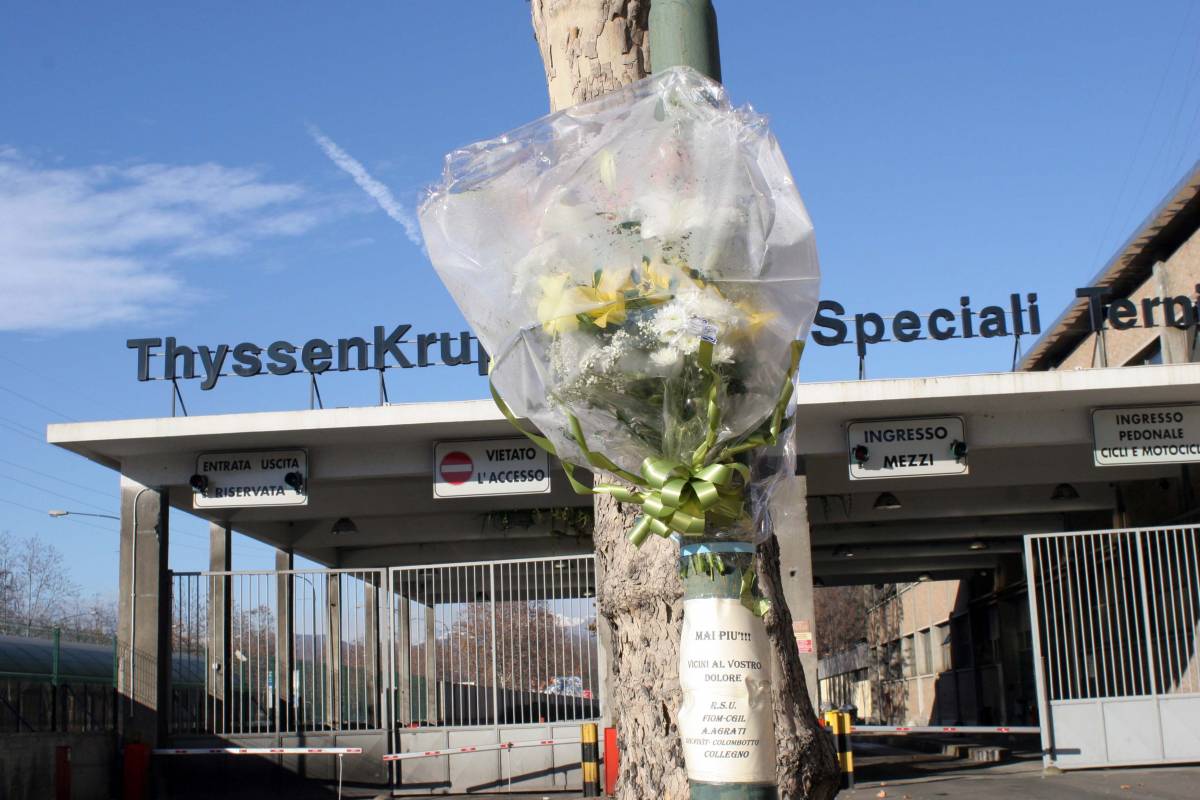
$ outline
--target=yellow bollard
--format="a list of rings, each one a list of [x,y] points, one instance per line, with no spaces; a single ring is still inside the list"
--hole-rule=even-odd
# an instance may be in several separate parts
[[[600,797],[599,778],[598,739],[598,726],[594,723],[586,723],[581,726],[581,760],[583,787],[583,797]]]
[[[837,711],[827,711],[825,715],[826,725],[833,734],[839,769],[841,776],[841,789],[853,789],[855,785],[852,747],[850,737],[850,732],[852,721],[849,713]]]

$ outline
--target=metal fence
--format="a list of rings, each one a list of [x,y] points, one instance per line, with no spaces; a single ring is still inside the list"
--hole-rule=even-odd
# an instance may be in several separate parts
[[[112,636],[55,627],[43,627],[0,620],[0,732],[84,732],[113,730],[116,722],[116,696],[114,678],[116,643]]]
[[[1200,692],[1200,658],[1197,651],[1200,619],[1200,528],[1180,527],[1029,536],[1031,563],[1030,581],[1035,584],[1040,624],[1040,643],[1049,700],[1073,700]]]
[[[171,731],[180,734],[242,735],[310,731],[350,731],[379,729],[383,726],[380,698],[380,611],[386,608],[378,591],[384,578],[384,570],[293,570],[289,571],[182,573],[173,575],[172,680]]]
[[[173,574],[171,732],[178,735],[238,735],[381,730],[392,720],[401,728],[446,728],[558,723],[598,718],[599,709],[594,557],[590,556],[470,563],[369,570],[315,570],[185,573]]]
[[[599,672],[596,625],[594,556],[586,556],[395,568],[391,570],[395,720],[400,727],[458,727],[533,724],[592,719],[599,716]]]

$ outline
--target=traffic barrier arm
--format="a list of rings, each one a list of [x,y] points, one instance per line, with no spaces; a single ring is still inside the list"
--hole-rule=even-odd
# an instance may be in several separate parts
[[[851,725],[849,729],[851,733],[868,734],[891,733],[907,734],[914,733],[965,734],[999,733],[1004,734],[1040,734],[1040,728],[1036,726],[896,726],[874,725]]]
[[[495,750],[508,750],[528,747],[576,744],[582,744],[582,739],[549,739],[545,740],[513,741],[491,744],[487,744],[448,749],[403,753],[385,754],[382,758],[387,762],[408,760],[417,758],[443,756],[475,752],[481,752]]]
[[[314,748],[292,747],[268,748],[159,748],[152,751],[153,755],[210,755],[215,754],[236,755],[358,755],[363,753],[362,748]]]

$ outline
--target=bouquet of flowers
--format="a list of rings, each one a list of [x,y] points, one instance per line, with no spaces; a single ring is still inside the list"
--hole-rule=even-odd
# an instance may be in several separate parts
[[[758,539],[772,475],[750,471],[749,451],[776,441],[786,423],[800,347],[818,303],[819,272],[811,223],[782,155],[763,118],[747,108],[733,109],[720,85],[687,68],[676,68],[448,155],[442,181],[422,204],[419,216],[431,261],[492,359],[491,379],[496,400],[513,422],[524,416],[540,430],[528,434],[560,459],[577,491],[609,493],[641,506],[643,514],[628,536],[638,545],[650,534]],[[574,475],[574,467],[609,470],[629,483],[587,485]]]

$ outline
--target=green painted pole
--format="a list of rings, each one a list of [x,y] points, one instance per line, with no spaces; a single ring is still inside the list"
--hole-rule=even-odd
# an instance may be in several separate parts
[[[770,645],[761,621],[743,606],[745,575],[755,575],[756,544],[745,542],[706,540],[685,539],[681,548],[680,569],[684,590],[684,622],[681,645],[681,686],[692,695],[690,710],[687,698],[680,714],[680,731],[688,757],[690,800],[779,800],[774,771],[775,758],[774,717],[770,699]],[[753,680],[766,687],[765,697],[758,700],[720,692],[721,679]],[[711,637],[718,639],[732,627],[743,632],[731,637],[742,644],[724,643],[717,649],[697,650],[696,640]],[[726,777],[735,773],[757,773],[756,778],[731,781]],[[737,659],[745,664],[749,657],[757,667],[739,667]],[[756,639],[748,651],[743,636]],[[702,771],[704,780],[691,777],[695,771]],[[696,620],[688,616],[700,612]],[[722,655],[726,660],[716,663]]]
[[[649,16],[651,72],[659,72],[675,66],[688,66],[719,82],[721,75],[717,20],[711,0],[653,0]],[[708,622],[687,622],[688,601],[723,601],[727,603],[740,603],[743,593],[742,575],[753,572],[756,547],[749,543],[685,540],[680,555],[680,572],[683,578],[685,609],[685,635],[702,636],[701,627]],[[765,730],[750,721],[748,727],[744,716],[713,707],[723,703],[694,685],[695,694],[703,700],[704,709],[681,709],[681,736],[710,744],[684,747],[702,760],[714,748],[721,751],[721,758],[735,755],[720,736],[711,733],[735,727],[753,736],[755,730],[772,740],[767,751],[774,762],[773,711],[769,707],[759,711],[766,714]],[[773,779],[753,783],[697,780],[689,778],[690,800],[778,800],[778,790]],[[687,683],[718,677],[722,668],[707,660],[701,668],[698,658],[696,668],[680,678]],[[704,728],[704,720],[723,720],[714,727]],[[765,644],[766,634],[760,623],[756,634]],[[682,730],[685,712],[693,730]],[[690,644],[683,641],[682,646],[687,653]],[[695,603],[694,609],[710,607]]]
[[[674,66],[688,66],[717,81],[721,82],[721,73],[716,14],[710,0],[654,0],[651,5],[648,22],[650,41],[651,72],[658,72]]]
[[[53,630],[52,669],[52,689],[53,703],[51,717],[52,730],[58,731],[58,716],[60,701],[59,693],[60,677],[61,629],[56,626]]]

